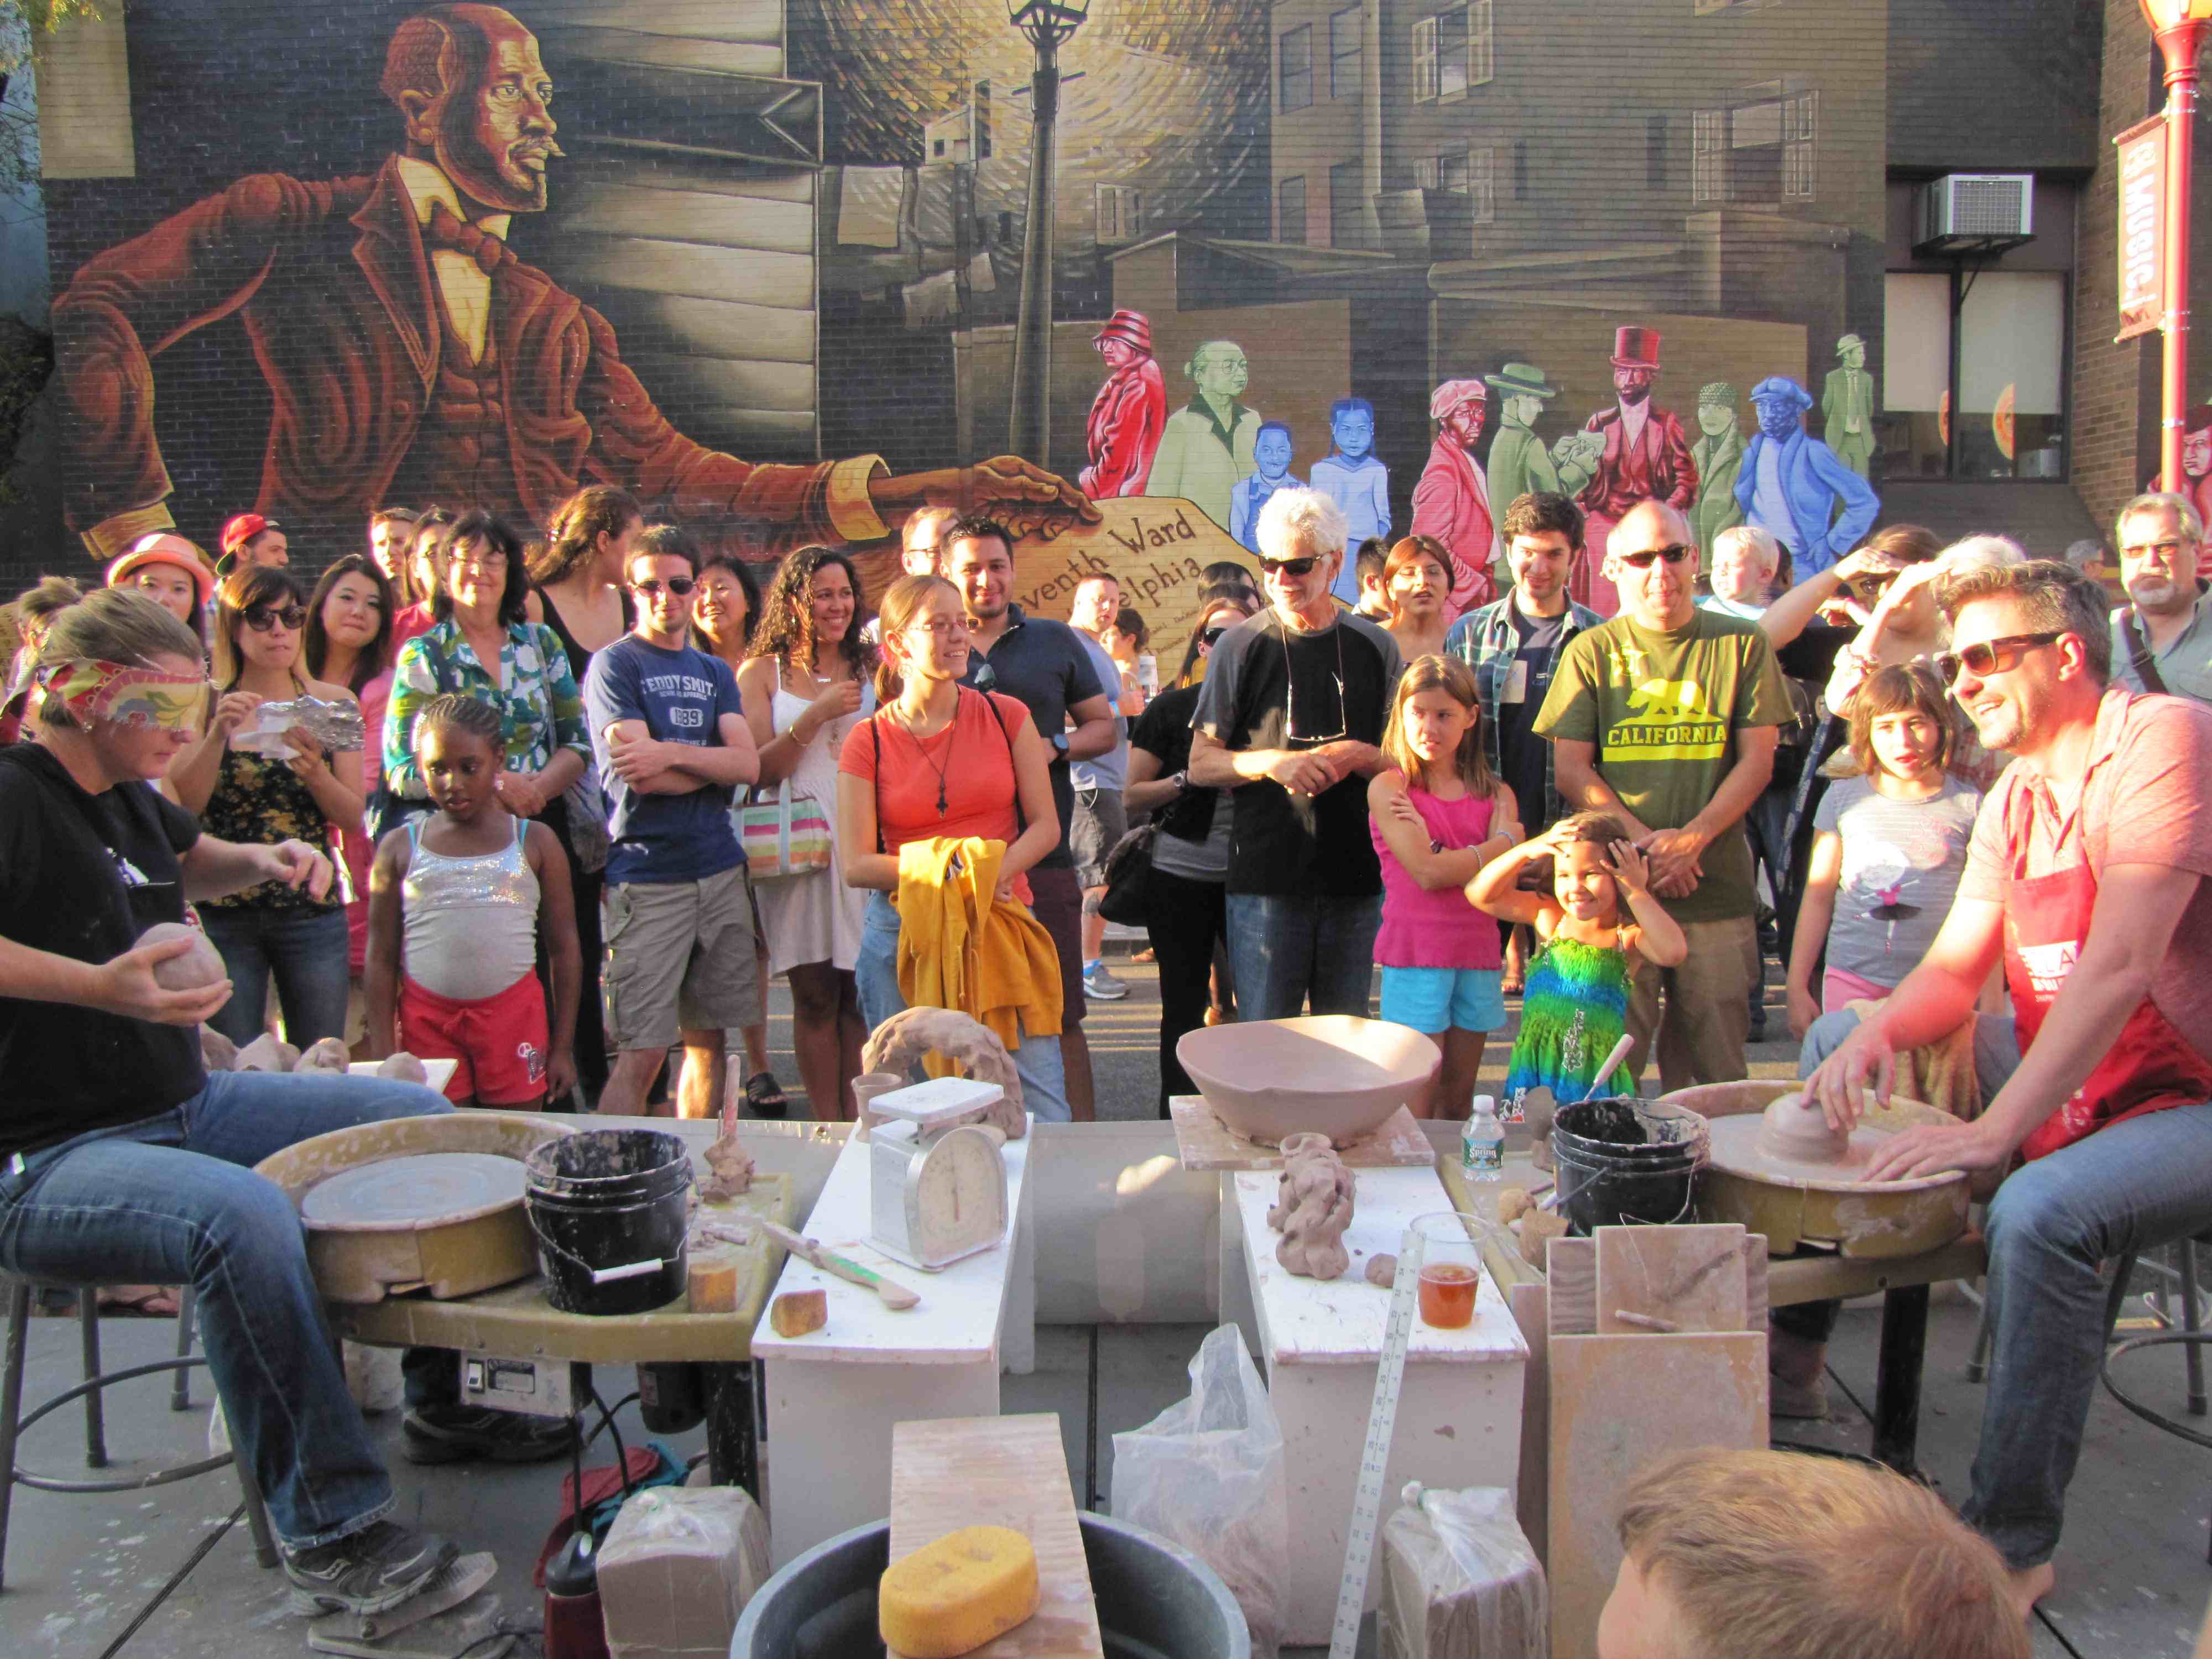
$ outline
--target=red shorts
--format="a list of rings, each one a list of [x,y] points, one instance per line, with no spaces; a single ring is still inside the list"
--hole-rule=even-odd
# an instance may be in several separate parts
[[[459,1061],[445,1091],[456,1102],[471,1098],[485,1106],[519,1106],[538,1101],[545,1092],[550,1041],[545,999],[535,974],[526,974],[503,992],[472,1002],[439,996],[402,975],[398,1010],[400,1046],[420,1059],[450,1058]]]

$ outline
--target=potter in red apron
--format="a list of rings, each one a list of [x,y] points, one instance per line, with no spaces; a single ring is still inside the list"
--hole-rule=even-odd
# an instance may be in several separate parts
[[[2099,889],[2080,835],[2077,806],[2060,825],[2054,842],[2059,869],[2033,878],[2025,874],[2027,830],[2007,812],[2007,842],[2021,850],[2015,854],[2006,900],[2005,968],[2021,1050],[2028,1050],[2086,943]],[[2047,1156],[2112,1123],[2168,1108],[2212,1101],[2212,1066],[2147,997],[2132,1011],[2104,1057],[2070,1098],[2027,1136],[2020,1151],[2027,1161]]]

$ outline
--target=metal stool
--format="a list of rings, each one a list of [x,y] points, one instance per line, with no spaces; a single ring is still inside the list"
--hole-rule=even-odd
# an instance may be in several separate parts
[[[2179,1306],[2179,1331],[2129,1340],[2121,1348],[2177,1343],[2185,1346],[2188,1414],[2200,1417],[2207,1414],[2208,1401],[2201,1344],[2191,1340],[2200,1329],[2198,1285],[2194,1253],[2195,1243],[2212,1242],[2212,1233],[2173,1245],[2177,1262],[2172,1268],[2160,1268],[2178,1281]],[[2128,1295],[2138,1255],[2133,1253],[2119,1259],[2107,1297],[2106,1339],[2108,1347]],[[1972,1354],[1964,1372],[1967,1382],[1984,1382],[1992,1332],[1984,1297]],[[2170,1326],[2177,1322],[2161,1309],[2153,1310]],[[2115,1397],[2134,1407],[2114,1389]]]
[[[2182,1242],[2179,1246],[2181,1307],[2180,1328],[2130,1337],[2108,1348],[2099,1373],[2102,1384],[2118,1402],[2152,1425],[2203,1448],[2212,1449],[2212,1436],[2150,1407],[2121,1388],[2112,1375],[2114,1362],[2136,1351],[2154,1346],[2181,1346],[2185,1354],[2188,1383],[2186,1407],[2189,1415],[2201,1417],[2208,1414],[2202,1348],[2212,1340],[2212,1332],[2201,1326],[2193,1248],[2212,1234]],[[2133,1256],[2123,1260],[2112,1305],[2116,1315],[2135,1261]],[[2212,1565],[2212,1541],[2208,1541],[2207,1561]]]
[[[186,1374],[191,1367],[206,1364],[205,1356],[191,1353],[194,1304],[189,1285],[180,1292],[177,1357],[104,1373],[100,1369],[98,1310],[99,1286],[78,1287],[83,1382],[23,1413],[22,1394],[33,1290],[28,1280],[17,1279],[10,1286],[4,1367],[0,1369],[0,1587],[4,1587],[5,1547],[14,1487],[18,1485],[62,1493],[91,1493],[141,1490],[195,1477],[229,1465],[236,1469],[258,1563],[265,1569],[276,1565],[277,1557],[262,1498],[246,1465],[230,1452],[123,1479],[71,1480],[37,1473],[17,1466],[15,1454],[20,1432],[76,1398],[85,1401],[86,1468],[96,1470],[108,1467],[101,1389],[118,1382],[168,1370],[175,1374],[169,1405],[179,1412],[190,1406]]]

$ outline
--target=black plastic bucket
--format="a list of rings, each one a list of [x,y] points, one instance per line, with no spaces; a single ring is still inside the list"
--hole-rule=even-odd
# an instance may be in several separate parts
[[[1607,1097],[1560,1107],[1554,1123],[1553,1146],[1559,1211],[1577,1235],[1587,1237],[1597,1227],[1628,1224],[1670,1224],[1690,1218],[1694,1174],[1703,1163],[1707,1138],[1702,1118],[1652,1114],[1631,1099]]]
[[[548,1139],[532,1151],[526,1161],[526,1204],[550,1304],[556,1310],[587,1316],[625,1315],[659,1309],[685,1292],[688,1191],[692,1176],[687,1151],[679,1138],[659,1130],[591,1129]]]

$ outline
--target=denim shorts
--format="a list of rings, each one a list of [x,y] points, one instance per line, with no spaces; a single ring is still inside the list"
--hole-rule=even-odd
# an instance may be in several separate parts
[[[1381,1018],[1431,1036],[1449,1029],[1487,1032],[1504,1025],[1506,1014],[1502,990],[1502,969],[1383,966],[1381,969]]]

